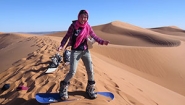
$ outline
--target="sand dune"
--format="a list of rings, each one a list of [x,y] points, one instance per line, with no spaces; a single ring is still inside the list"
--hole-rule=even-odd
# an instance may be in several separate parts
[[[171,26],[172,27],[169,26],[167,27],[160,27],[148,29],[150,30],[164,34],[168,35],[168,37],[172,37],[171,38],[180,40],[185,41],[185,30],[179,28],[174,26],[173,27]]]
[[[127,70],[133,73],[141,76],[156,83],[178,92],[180,94],[185,95],[184,87],[185,85],[183,81],[185,80],[185,74],[184,70],[185,66],[184,63],[185,57],[183,56],[185,53],[184,42],[181,46],[177,47],[166,47],[168,48],[160,47],[154,48],[150,47],[146,48],[147,47],[136,47],[116,46],[103,47],[101,46],[95,46],[92,51],[102,55],[105,55],[112,60],[115,61],[119,62],[128,66],[135,69],[136,70],[131,71],[130,69]]]
[[[87,76],[82,61],[79,62],[77,73],[71,81],[69,88],[69,96],[81,99],[73,102],[59,103],[52,104],[54,105],[64,104],[69,105],[87,105],[85,104],[94,105],[168,105],[185,105],[185,93],[184,89],[185,85],[185,73],[184,69],[185,67],[184,63],[185,59],[185,43],[183,39],[183,35],[176,37],[174,33],[178,30],[183,32],[183,30],[171,27],[175,30],[164,30],[160,28],[160,32],[152,29],[146,29],[122,22],[118,21],[113,22],[93,27],[97,35],[105,39],[110,40],[111,44],[108,46],[102,46],[95,44],[91,50],[95,74],[96,86],[96,91],[110,91],[114,93],[115,97],[113,101],[109,102],[103,96],[99,96],[96,100],[89,100],[84,92],[87,84]],[[40,105],[35,99],[35,94],[39,92],[58,92],[59,88],[59,83],[65,76],[69,69],[69,66],[65,67],[61,64],[56,72],[49,74],[44,74],[50,62],[50,58],[56,53],[56,50],[59,45],[61,40],[65,33],[64,31],[52,34],[43,36],[20,34],[8,34],[4,33],[0,34],[0,57],[1,61],[0,88],[6,83],[12,84],[9,90],[4,91],[0,91],[0,103],[3,105]],[[20,85],[31,87],[27,90],[16,91],[16,88]],[[166,33],[171,33],[170,38]]]
[[[106,34],[114,34],[109,36],[118,35],[122,35],[118,37],[116,36],[117,38],[114,37],[114,39],[117,39],[113,42],[111,43],[116,44],[120,44],[120,42],[122,42],[124,46],[125,45],[140,46],[172,46],[176,46],[180,44],[181,43],[177,40],[173,40],[175,39],[165,37],[163,34],[160,34],[149,30],[132,25],[130,25],[130,24],[117,21],[115,21],[105,25],[102,29],[101,31],[106,33],[105,34],[104,37],[107,37]],[[110,36],[109,40],[113,39]],[[119,42],[119,43],[116,42],[120,41]],[[123,38],[120,38],[121,37]]]
[[[28,35],[14,34],[1,34],[0,37],[0,51],[1,67],[1,71],[3,71],[9,68],[12,64],[13,63],[17,60],[18,60],[23,57],[27,56],[28,52],[29,54],[31,50],[32,51],[36,50],[36,47],[31,46],[32,43],[34,43],[34,41],[28,41],[30,40],[26,38],[30,37]]]
[[[173,26],[169,26],[165,27],[162,27],[152,28],[149,30],[155,31],[161,33],[163,33],[169,35],[183,36],[185,36],[185,30],[183,30],[177,27]]]

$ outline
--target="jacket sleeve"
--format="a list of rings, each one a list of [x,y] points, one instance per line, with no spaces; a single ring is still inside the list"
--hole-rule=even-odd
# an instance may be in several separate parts
[[[70,37],[73,33],[74,28],[72,27],[74,27],[73,24],[71,24],[68,29],[68,30],[66,34],[62,40],[60,46],[63,47],[64,47],[64,46]]]
[[[93,30],[92,27],[89,26],[90,30],[90,31],[89,35],[97,42],[102,45],[103,45],[104,41],[104,40],[98,37]]]

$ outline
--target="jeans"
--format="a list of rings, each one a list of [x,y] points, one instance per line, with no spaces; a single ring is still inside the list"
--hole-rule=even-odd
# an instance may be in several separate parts
[[[87,72],[88,80],[89,81],[94,81],[94,74],[93,70],[92,59],[90,53],[90,51],[89,50],[79,51],[73,50],[71,51],[70,60],[70,69],[64,80],[64,81],[68,83],[73,76],[75,75],[77,68],[78,63],[81,58],[85,66]]]

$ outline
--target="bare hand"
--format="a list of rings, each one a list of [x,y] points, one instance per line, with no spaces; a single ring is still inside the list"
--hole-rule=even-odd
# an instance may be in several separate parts
[[[58,51],[60,51],[64,48],[60,46],[57,50]]]
[[[103,45],[107,45],[111,42],[108,41],[104,41]]]

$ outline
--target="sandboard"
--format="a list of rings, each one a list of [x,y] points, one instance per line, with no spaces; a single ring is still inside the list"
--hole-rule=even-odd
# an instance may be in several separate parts
[[[61,99],[59,93],[37,93],[35,96],[36,100],[40,103],[46,104],[48,103],[63,102],[72,101],[76,101],[79,99],[73,99],[75,98],[71,99],[70,99],[63,101]],[[97,94],[110,98],[112,101],[114,98],[114,94],[110,92],[97,92]]]
[[[48,68],[46,72],[44,73],[50,73],[54,72],[57,68]]]
[[[44,72],[47,73],[52,73],[58,69],[58,67],[54,68],[49,68]],[[67,63],[64,63],[62,68],[63,68],[69,65],[69,62],[65,62]]]

